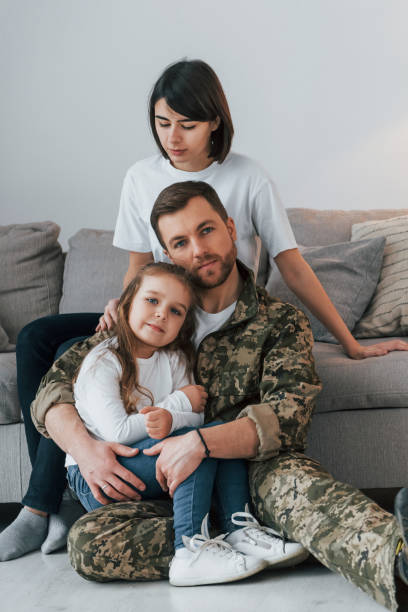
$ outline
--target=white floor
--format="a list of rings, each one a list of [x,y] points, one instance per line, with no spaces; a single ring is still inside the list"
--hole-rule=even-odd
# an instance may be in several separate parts
[[[38,551],[13,561],[0,563],[0,612],[183,612],[188,609],[194,612],[344,612],[379,612],[384,609],[342,578],[319,565],[307,562],[296,568],[272,572],[265,572],[242,582],[206,587],[178,588],[170,587],[167,581],[139,583],[113,583],[101,584],[89,582],[79,577],[71,568],[65,550],[51,555],[43,555]],[[3,520],[0,511],[0,530],[7,525],[3,514]]]

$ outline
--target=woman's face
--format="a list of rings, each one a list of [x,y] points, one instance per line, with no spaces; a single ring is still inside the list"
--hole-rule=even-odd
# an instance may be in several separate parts
[[[219,122],[219,118],[213,121],[194,121],[185,116],[179,114],[172,110],[167,104],[165,98],[160,98],[155,105],[155,127],[162,146],[169,158],[173,166],[181,170],[193,172],[202,170],[211,164],[213,160],[208,157],[210,150],[210,141],[212,132],[218,128]]]

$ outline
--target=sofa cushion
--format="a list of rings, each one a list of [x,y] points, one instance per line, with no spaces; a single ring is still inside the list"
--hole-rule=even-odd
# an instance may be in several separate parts
[[[14,351],[15,349],[15,345],[10,344],[8,336],[2,326],[0,324],[0,353]]]
[[[21,421],[21,412],[18,398],[16,374],[16,358],[15,353],[2,353],[0,356],[0,424],[2,425],[14,423]]]
[[[408,215],[408,209],[348,210],[324,210],[301,208],[290,208],[286,210],[298,244],[308,246],[325,245],[342,242],[349,241],[351,237],[351,231],[352,225],[372,220],[381,220],[403,215]]]
[[[107,302],[110,298],[121,296],[123,278],[127,270],[129,258],[128,252],[112,246],[113,231],[82,229],[69,239],[69,249],[65,262],[63,288],[63,294],[60,304],[60,313],[85,312],[102,312]]]
[[[305,259],[313,269],[347,326],[351,331],[364,312],[375,290],[381,269],[385,241],[382,237],[371,240],[364,240],[357,242],[349,242],[317,247],[298,247]],[[316,340],[327,342],[337,342],[323,325],[302,303],[287,286],[283,280],[276,265],[272,270],[266,285],[266,289],[270,294],[294,305],[304,311],[310,319],[313,335]]]
[[[55,223],[49,222],[37,223],[17,224],[0,227],[0,321],[11,343],[15,343],[18,333],[24,325],[37,318],[48,315],[57,313],[61,294],[63,263],[63,257],[61,248],[57,240],[60,229]]]
[[[408,209],[336,210],[324,210],[304,208],[288,208],[287,212],[289,220],[298,244],[306,246],[326,245],[343,242],[350,241],[352,225],[372,220],[380,220],[403,215],[408,215]],[[262,244],[258,275],[258,283],[265,286],[270,270],[270,266],[265,248]]]
[[[408,370],[408,352],[402,351],[396,351],[380,357],[373,357],[362,360],[353,360],[346,356],[341,347],[337,345],[317,342],[313,349],[316,365],[316,370],[323,384],[323,388],[317,399],[316,412],[327,412],[347,410],[389,407],[404,408],[408,407],[408,380],[406,374]],[[366,346],[386,340],[383,338],[361,340],[361,344]]]
[[[380,279],[372,300],[368,309],[356,327],[355,334],[358,338],[369,337],[407,335],[408,331],[408,216],[401,216],[379,222],[375,221],[352,225],[352,240],[360,240],[364,238],[385,237],[386,241],[384,252],[384,259]]]

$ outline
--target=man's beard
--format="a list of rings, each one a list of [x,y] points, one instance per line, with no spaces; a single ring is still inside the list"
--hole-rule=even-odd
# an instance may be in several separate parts
[[[195,286],[202,289],[210,289],[215,288],[223,284],[227,279],[231,273],[236,262],[237,250],[234,242],[231,240],[231,249],[224,257],[209,254],[201,259],[198,265],[201,266],[210,261],[217,261],[221,263],[221,268],[220,273],[216,275],[212,270],[207,271],[208,276],[201,276],[198,269],[194,269],[190,270],[190,275]]]

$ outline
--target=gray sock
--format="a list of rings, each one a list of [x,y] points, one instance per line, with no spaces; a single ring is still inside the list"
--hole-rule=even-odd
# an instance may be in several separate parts
[[[29,552],[39,549],[47,534],[48,517],[44,517],[36,514],[23,507],[15,520],[4,530],[0,534],[0,561],[5,561],[17,558]]]
[[[73,524],[85,511],[80,502],[73,500],[67,489],[64,493],[60,508],[58,514],[50,514],[48,526],[48,534],[41,547],[41,551],[46,554],[51,553],[65,546],[67,541],[68,532]]]

